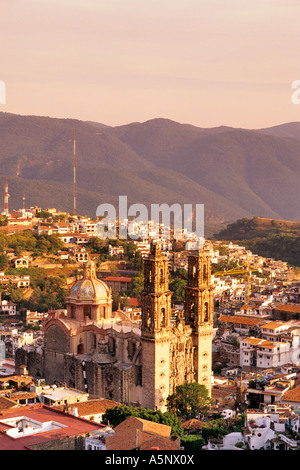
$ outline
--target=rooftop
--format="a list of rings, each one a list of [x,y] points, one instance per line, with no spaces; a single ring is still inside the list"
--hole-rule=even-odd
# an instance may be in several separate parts
[[[33,405],[9,410],[1,410],[0,421],[0,450],[23,450],[30,449],[32,446],[73,436],[85,435],[99,429],[103,429],[103,425],[70,415],[61,412],[45,405]],[[21,430],[19,435],[19,428]]]

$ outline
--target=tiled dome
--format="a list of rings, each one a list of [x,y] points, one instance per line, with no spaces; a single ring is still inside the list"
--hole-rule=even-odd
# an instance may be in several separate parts
[[[110,290],[107,285],[96,277],[96,273],[93,261],[89,261],[84,265],[84,270],[83,279],[75,282],[75,283],[71,288],[69,295],[70,299],[83,300],[94,300],[101,299],[106,300],[110,295]]]

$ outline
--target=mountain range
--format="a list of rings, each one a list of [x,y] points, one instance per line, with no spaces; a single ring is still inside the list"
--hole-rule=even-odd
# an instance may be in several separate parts
[[[300,219],[299,197],[300,193],[300,122],[288,123],[263,129],[242,129],[223,126],[212,128],[202,128],[161,118],[114,127],[95,122],[53,118],[41,116],[25,116],[8,113],[0,113],[0,186],[4,187],[5,177],[8,181],[10,197],[9,209],[22,207],[23,193],[26,199],[26,206],[37,205],[43,208],[52,207],[72,212],[73,208],[73,130],[76,125],[76,147],[77,213],[95,216],[98,204],[111,203],[117,207],[119,195],[127,195],[129,204],[142,203],[149,207],[154,203],[204,204],[206,224],[224,224],[240,218],[254,216],[295,221]]]

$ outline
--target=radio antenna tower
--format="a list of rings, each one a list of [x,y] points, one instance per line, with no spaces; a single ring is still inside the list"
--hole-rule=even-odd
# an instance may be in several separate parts
[[[73,215],[76,215],[76,127],[74,124],[74,143],[73,162],[74,180],[74,202]]]
[[[8,200],[10,196],[8,192],[8,188],[7,177],[6,179],[5,185],[4,202],[4,211],[5,215],[9,215],[8,202]]]

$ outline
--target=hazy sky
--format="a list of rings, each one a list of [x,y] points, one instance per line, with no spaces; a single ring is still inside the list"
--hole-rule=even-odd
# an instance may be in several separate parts
[[[300,0],[36,0],[0,0],[0,80],[6,83],[6,104],[0,104],[0,111],[97,121],[110,125],[119,125],[161,117],[205,127],[224,125],[251,128],[265,127],[291,121],[300,121],[300,106],[292,103],[292,82],[300,79]]]

